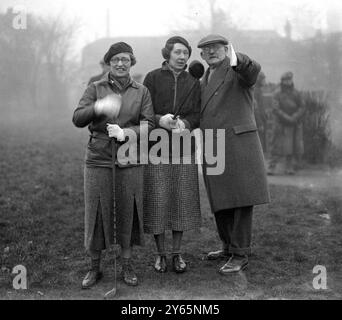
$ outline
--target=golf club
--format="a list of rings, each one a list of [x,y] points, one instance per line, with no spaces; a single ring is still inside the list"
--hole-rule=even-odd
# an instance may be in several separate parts
[[[195,60],[191,62],[189,66],[189,72],[195,79],[199,80],[203,76],[204,72],[204,67],[202,63],[197,60]],[[174,120],[176,120],[179,115],[181,111],[181,109],[190,96],[194,89],[196,84],[196,81],[195,81],[192,86],[188,93],[179,106],[176,112],[173,117]]]
[[[114,241],[114,284],[113,288],[109,291],[105,293],[104,298],[107,299],[111,298],[115,296],[117,292],[117,262],[115,249],[117,244],[117,234],[116,211],[116,189],[115,191],[116,179],[115,161],[116,153],[116,139],[112,138],[111,142],[112,146],[112,164],[113,196],[113,219]],[[116,120],[119,114],[121,107],[122,103],[122,99],[120,95],[115,94],[111,94],[102,99],[97,101],[95,105],[95,114],[105,115],[111,119],[112,124],[116,124]]]

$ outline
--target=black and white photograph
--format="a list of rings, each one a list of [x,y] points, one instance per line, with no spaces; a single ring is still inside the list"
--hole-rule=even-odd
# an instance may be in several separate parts
[[[237,300],[342,300],[342,2],[338,0],[96,0],[0,0],[0,300],[104,300],[121,304],[118,314],[157,318],[162,315],[187,316],[223,314],[223,303]]]

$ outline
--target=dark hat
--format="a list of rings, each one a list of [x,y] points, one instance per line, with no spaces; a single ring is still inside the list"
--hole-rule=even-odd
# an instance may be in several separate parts
[[[192,50],[191,46],[190,45],[187,40],[180,36],[176,36],[169,38],[166,42],[165,46],[162,50],[162,54],[165,59],[167,60],[169,59],[170,49],[168,49],[174,45],[174,44],[179,43],[180,43],[187,47],[189,51],[189,57],[191,56]]]
[[[289,71],[285,73],[281,76],[281,80],[285,80],[289,79],[289,80],[293,79],[293,73],[290,71]]]
[[[205,37],[200,40],[197,46],[199,48],[201,48],[208,45],[216,43],[221,43],[225,45],[228,45],[229,42],[228,41],[226,38],[220,35],[215,34],[211,34]]]
[[[105,55],[103,61],[107,64],[109,64],[111,58],[116,55],[120,53],[128,53],[133,54],[133,50],[131,46],[124,42],[119,42],[112,45],[111,46]]]
[[[175,36],[170,38],[166,41],[166,45],[164,46],[171,45],[172,45],[176,43],[180,43],[187,47],[190,53],[192,49],[187,40],[180,36]]]

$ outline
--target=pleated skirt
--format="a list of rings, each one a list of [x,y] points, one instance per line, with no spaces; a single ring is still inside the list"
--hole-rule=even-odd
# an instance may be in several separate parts
[[[112,168],[98,167],[85,167],[84,172],[85,217],[85,226],[84,243],[86,251],[108,249],[114,242],[113,178]],[[143,231],[143,169],[140,165],[135,167],[123,168],[116,167],[115,177],[116,179],[115,188],[116,210],[116,243],[124,246],[144,244]]]

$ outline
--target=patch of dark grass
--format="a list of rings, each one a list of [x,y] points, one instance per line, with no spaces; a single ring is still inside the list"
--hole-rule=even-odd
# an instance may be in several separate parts
[[[342,198],[340,194],[336,194],[338,195],[327,195],[327,196],[324,201],[328,209],[328,211],[331,217],[331,220],[332,224],[342,225]]]

